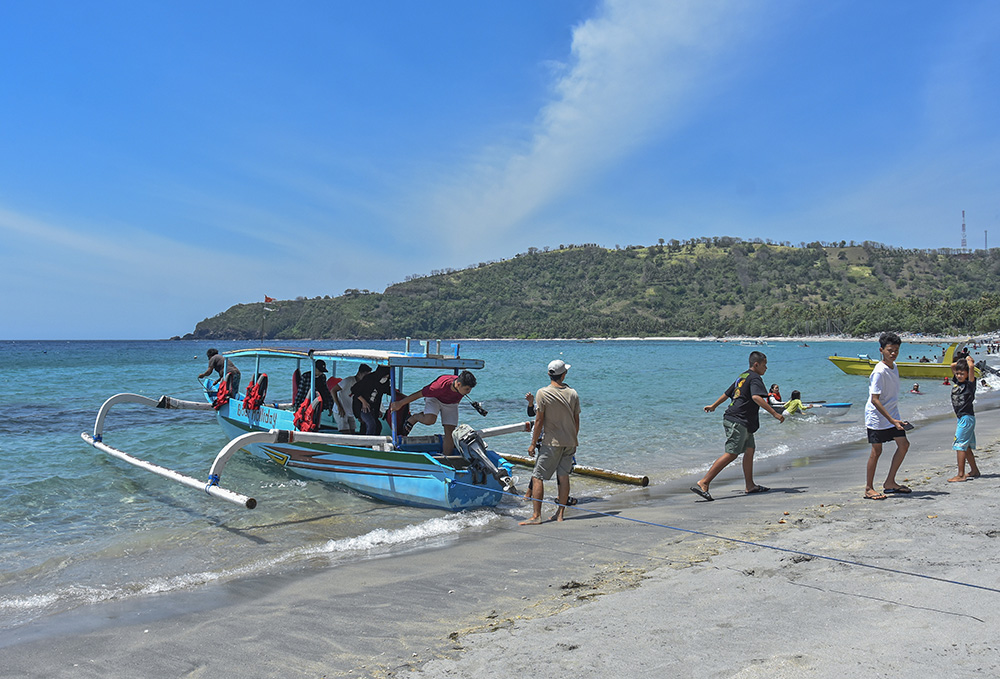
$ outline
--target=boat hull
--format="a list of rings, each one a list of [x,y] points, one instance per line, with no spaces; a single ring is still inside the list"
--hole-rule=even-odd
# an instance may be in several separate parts
[[[951,364],[935,363],[903,362],[897,361],[896,365],[901,378],[943,379],[952,377]],[[871,374],[878,361],[871,359],[856,358],[836,356],[829,356],[829,360],[846,374],[867,376]],[[981,374],[977,367],[976,372],[978,378]]]
[[[440,463],[427,453],[402,450],[380,450],[358,446],[297,442],[284,443],[250,444],[244,449],[253,456],[277,464],[300,476],[337,485],[388,503],[456,511],[497,505],[504,495],[501,485],[493,476],[474,473],[472,469],[456,469]],[[239,405],[231,417],[228,406],[218,412],[219,424],[228,438],[232,439],[252,431],[267,431],[270,427],[253,426],[245,417],[246,413]],[[510,466],[493,452],[496,465]]]
[[[853,403],[830,403],[828,404],[819,404],[817,413],[820,415],[830,417],[837,417],[845,415],[850,409]]]

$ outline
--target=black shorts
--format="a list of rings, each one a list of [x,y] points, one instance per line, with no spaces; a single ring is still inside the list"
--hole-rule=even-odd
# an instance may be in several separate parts
[[[890,428],[877,430],[869,428],[867,430],[867,441],[872,444],[889,442],[898,437],[906,438],[905,430],[892,427]]]

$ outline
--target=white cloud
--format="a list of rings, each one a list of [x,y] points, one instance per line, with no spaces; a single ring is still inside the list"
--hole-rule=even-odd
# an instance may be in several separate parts
[[[574,28],[569,62],[554,81],[551,100],[540,110],[529,138],[520,144],[491,149],[432,197],[432,224],[457,246],[492,236],[499,241],[544,207],[564,197],[645,144],[677,129],[704,95],[718,87],[708,71],[747,34],[755,32],[748,11],[759,12],[765,5],[696,1],[675,2],[607,0],[595,16]]]

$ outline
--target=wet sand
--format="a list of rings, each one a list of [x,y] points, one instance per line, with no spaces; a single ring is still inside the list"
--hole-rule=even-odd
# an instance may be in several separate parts
[[[899,477],[914,491],[879,502],[862,499],[868,445],[860,442],[813,458],[761,463],[756,480],[773,488],[768,494],[745,496],[738,463],[725,470],[711,487],[716,502],[705,503],[687,490],[694,479],[626,492],[607,500],[582,499],[561,524],[519,527],[528,507],[481,530],[403,554],[269,578],[252,578],[188,593],[92,607],[0,636],[0,677],[334,677],[338,676],[503,677],[690,676],[705,677],[992,676],[1000,671],[1000,642],[993,641],[1000,618],[1000,591],[970,588],[959,582],[1000,589],[998,499],[1000,428],[996,410],[980,410],[977,429],[983,478],[954,484],[953,418],[930,421],[909,434],[912,445]],[[674,530],[670,526],[942,579],[930,579]],[[879,482],[888,467],[891,444],[880,462]]]

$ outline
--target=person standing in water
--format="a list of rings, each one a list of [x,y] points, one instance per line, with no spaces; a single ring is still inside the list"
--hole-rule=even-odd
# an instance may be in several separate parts
[[[733,400],[723,415],[723,423],[726,436],[725,451],[712,465],[704,477],[689,489],[707,501],[714,501],[709,491],[709,485],[724,468],[743,455],[742,465],[745,481],[745,492],[749,494],[767,492],[769,488],[755,483],[753,479],[753,457],[755,450],[754,434],[759,428],[759,412],[762,407],[780,422],[784,422],[784,416],[775,411],[767,399],[768,393],[761,378],[767,370],[767,357],[762,352],[754,351],[749,354],[749,370],[740,374],[736,380],[713,404],[704,407],[705,412],[712,412],[727,399]]]

